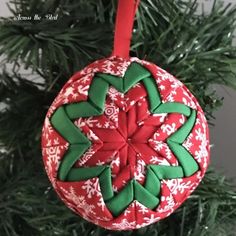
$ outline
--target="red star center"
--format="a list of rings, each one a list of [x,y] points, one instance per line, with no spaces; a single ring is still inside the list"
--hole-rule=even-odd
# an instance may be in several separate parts
[[[143,119],[140,119],[138,110],[141,108],[135,103],[127,112],[119,108],[118,117],[118,121],[116,124],[106,112],[100,117],[93,117],[100,121],[104,121],[109,122],[109,126],[105,128],[91,127],[90,125],[90,130],[98,137],[100,144],[96,151],[86,163],[87,166],[94,166],[100,164],[104,165],[109,163],[111,167],[113,179],[113,187],[118,190],[126,184],[129,180],[134,178],[143,184],[145,177],[145,170],[144,166],[150,163],[150,157],[156,155],[156,151],[150,147],[148,141],[154,134],[161,122],[154,121],[155,125],[149,124],[143,124]],[[142,105],[142,109],[146,110]],[[147,116],[145,121],[148,121]],[[94,145],[96,145],[94,141]]]

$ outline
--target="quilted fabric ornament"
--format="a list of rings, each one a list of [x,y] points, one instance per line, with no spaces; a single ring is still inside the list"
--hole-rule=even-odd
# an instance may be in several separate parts
[[[133,0],[120,0],[117,15],[113,56],[108,58],[96,61],[71,77],[62,89],[51,106],[46,116],[42,134],[42,146],[43,158],[47,174],[56,192],[68,207],[88,221],[111,230],[129,230],[143,227],[167,217],[181,205],[199,184],[205,173],[209,162],[209,148],[208,125],[203,112],[196,99],[183,84],[167,72],[152,63],[136,58],[129,57],[129,49],[133,20],[138,3]]]

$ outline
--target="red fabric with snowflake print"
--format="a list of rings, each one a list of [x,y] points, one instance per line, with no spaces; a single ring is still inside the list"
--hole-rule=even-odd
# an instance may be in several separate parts
[[[207,122],[203,112],[197,101],[185,86],[166,71],[151,63],[134,58],[124,59],[114,56],[93,63],[71,77],[54,101],[47,114],[43,128],[42,139],[43,159],[48,176],[59,196],[69,208],[87,220],[108,229],[115,230],[128,230],[140,228],[160,220],[168,216],[182,204],[198,185],[202,179],[209,163],[209,138]],[[68,151],[71,144],[60,133],[52,124],[51,118],[58,108],[71,104],[75,104],[88,101],[90,88],[96,77],[100,73],[123,78],[132,63],[137,63],[150,72],[151,76],[154,80],[158,90],[163,104],[176,102],[196,111],[196,122],[182,145],[195,160],[199,168],[193,175],[179,178],[164,178],[160,180],[160,192],[158,196],[159,202],[157,206],[152,209],[142,204],[136,196],[135,189],[133,201],[116,216],[112,211],[102,192],[100,179],[96,177],[75,181],[61,180],[58,176],[60,166]],[[88,117],[84,116],[72,120],[73,124],[89,141],[91,145],[73,165],[73,168],[85,168],[109,166],[111,173],[112,190],[116,196],[133,180],[145,188],[147,166],[166,166],[173,167],[182,166],[180,161],[166,141],[190,119],[185,115],[177,112],[165,113],[154,113],[150,111],[150,100],[148,92],[143,83],[138,82],[125,92],[120,92],[115,87],[110,85],[105,98],[104,109],[101,114]]]

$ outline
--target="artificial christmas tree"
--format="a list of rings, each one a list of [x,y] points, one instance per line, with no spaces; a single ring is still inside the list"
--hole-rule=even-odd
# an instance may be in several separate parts
[[[5,56],[6,60],[13,63],[13,73],[3,72],[1,76],[1,100],[4,105],[1,111],[0,129],[1,151],[0,175],[1,189],[1,234],[6,235],[127,235],[226,235],[233,235],[233,227],[236,216],[235,211],[235,188],[219,174],[209,171],[200,186],[184,205],[168,218],[150,226],[133,232],[121,232],[117,233],[99,228],[75,216],[58,201],[47,180],[42,169],[39,146],[41,126],[46,111],[61,87],[73,73],[98,58],[102,58],[110,53],[112,39],[111,39],[116,1],[46,1],[37,1],[15,0],[11,6],[13,15],[58,14],[58,21],[49,21],[43,19],[39,21],[17,21],[2,18],[0,35],[1,53]],[[154,62],[181,79],[198,99],[207,116],[210,121],[213,112],[221,103],[210,86],[217,83],[234,86],[235,49],[232,45],[232,40],[236,13],[234,8],[224,8],[216,3],[209,15],[198,15],[196,3],[169,0],[171,1],[142,1],[138,13],[134,31],[132,55]],[[26,79],[18,71],[19,63],[33,69],[34,73],[33,77]]]

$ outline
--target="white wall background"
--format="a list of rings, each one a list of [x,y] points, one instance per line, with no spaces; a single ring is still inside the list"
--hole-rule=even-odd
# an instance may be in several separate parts
[[[211,153],[212,159],[212,164],[217,167],[223,170],[225,174],[236,179],[236,118],[236,91],[228,88],[218,86],[216,89],[219,95],[225,98],[223,107],[219,111],[215,113],[216,120],[215,121],[215,127],[211,129],[211,142],[214,146]],[[0,16],[5,17],[11,15],[6,5],[9,0],[0,0]],[[212,5],[213,0],[199,0],[200,3],[205,2],[206,10],[209,9]],[[230,2],[236,5],[236,0],[224,0],[225,4]]]
[[[224,98],[224,104],[219,111],[215,112],[215,127],[212,127],[210,132],[211,138],[211,142],[214,146],[211,153],[212,159],[212,164],[222,170],[230,177],[234,178],[236,182],[236,90],[231,89],[221,86],[216,86],[216,90],[218,94]],[[213,0],[197,0],[201,3],[204,2],[207,10],[212,6]],[[236,0],[223,0],[226,5],[230,3],[236,5]],[[234,44],[236,45],[236,36]]]

